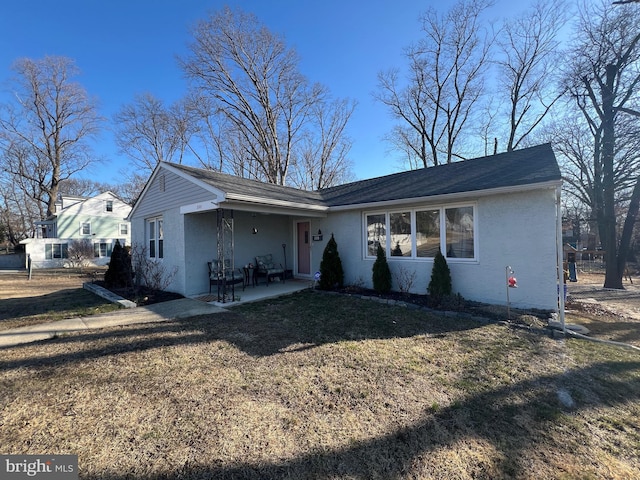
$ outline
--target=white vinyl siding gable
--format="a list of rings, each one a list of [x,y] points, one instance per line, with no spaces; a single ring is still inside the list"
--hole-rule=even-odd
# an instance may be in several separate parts
[[[135,207],[134,217],[148,217],[156,215],[160,213],[169,205],[175,208],[180,206],[193,204],[201,202],[216,200],[215,194],[174,173],[163,168],[161,168],[148,186],[144,195]]]

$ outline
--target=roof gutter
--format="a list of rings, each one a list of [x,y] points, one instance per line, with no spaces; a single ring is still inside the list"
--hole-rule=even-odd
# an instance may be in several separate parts
[[[247,195],[231,193],[227,193],[225,201],[232,201],[249,203],[257,205],[270,205],[270,206],[287,208],[299,210],[311,211],[324,213],[328,211],[329,207],[320,203],[316,204],[301,203],[282,200],[264,198]]]
[[[448,194],[434,195],[376,202],[372,202],[344,205],[338,205],[329,207],[329,211],[341,211],[358,209],[375,208],[390,206],[396,206],[420,203],[438,203],[455,201],[471,197],[475,198],[496,195],[522,192],[543,189],[555,189],[561,186],[561,180],[556,180],[538,183],[522,185],[470,191],[460,192]]]

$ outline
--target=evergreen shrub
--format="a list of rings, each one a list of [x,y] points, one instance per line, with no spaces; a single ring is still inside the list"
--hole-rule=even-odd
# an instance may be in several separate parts
[[[376,259],[374,263],[372,271],[373,271],[372,278],[374,291],[375,290],[380,293],[387,293],[391,290],[392,284],[392,276],[386,257],[385,252],[381,245],[378,245],[377,250]]]
[[[319,283],[319,287],[324,290],[330,290],[343,287],[344,275],[342,264],[338,251],[337,243],[334,238],[333,233],[324,250],[320,266],[320,271],[321,275]]]

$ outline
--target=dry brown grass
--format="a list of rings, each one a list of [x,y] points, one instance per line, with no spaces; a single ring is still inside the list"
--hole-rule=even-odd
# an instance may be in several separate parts
[[[35,271],[30,281],[25,273],[0,273],[0,331],[8,329],[68,318],[118,310],[118,306],[86,291],[82,287],[83,282],[91,281],[92,276],[88,273],[84,273],[74,270],[64,272],[56,271]]]
[[[306,292],[289,297],[237,307],[230,313],[152,325],[123,327],[66,336],[48,342],[0,350],[0,443],[4,454],[78,453],[82,479],[265,478],[316,479],[471,478],[640,478],[640,355],[627,350],[574,340],[556,340],[495,324],[485,325],[347,297]],[[560,402],[568,393],[574,405]]]

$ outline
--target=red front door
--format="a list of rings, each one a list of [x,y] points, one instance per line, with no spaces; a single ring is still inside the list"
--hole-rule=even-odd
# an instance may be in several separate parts
[[[311,246],[310,239],[310,222],[299,222],[297,225],[297,256],[298,274],[306,275],[310,275],[310,255],[311,251],[310,246]]]

